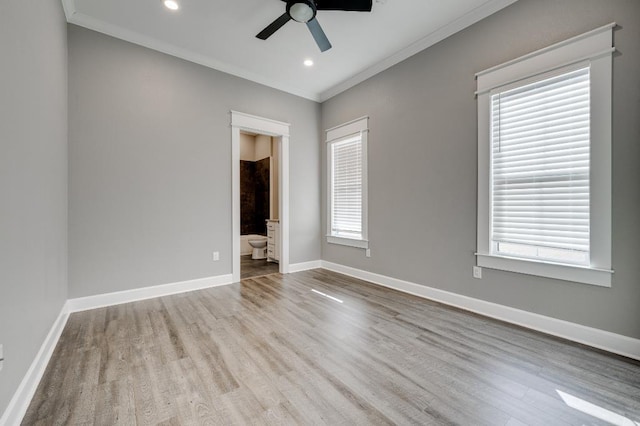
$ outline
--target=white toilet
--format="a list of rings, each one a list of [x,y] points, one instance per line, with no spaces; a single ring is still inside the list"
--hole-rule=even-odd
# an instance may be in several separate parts
[[[252,239],[248,241],[249,245],[253,248],[252,255],[252,259],[266,259],[267,237],[260,237],[258,238]]]

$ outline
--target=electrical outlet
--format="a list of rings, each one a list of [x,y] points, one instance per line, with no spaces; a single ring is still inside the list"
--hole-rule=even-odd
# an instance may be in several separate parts
[[[220,258],[219,253],[220,252],[216,251],[214,252],[213,253],[213,261],[219,261]]]
[[[370,258],[371,256],[371,249],[369,249],[367,247],[365,254],[367,255],[365,256]]]
[[[477,279],[482,279],[482,268],[478,266],[473,266],[473,277]]]

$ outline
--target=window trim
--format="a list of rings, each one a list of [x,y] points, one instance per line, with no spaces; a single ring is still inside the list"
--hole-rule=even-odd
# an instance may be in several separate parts
[[[478,266],[507,271],[607,287],[611,287],[611,190],[612,80],[613,28],[616,24],[612,23],[476,74],[478,91],[478,157],[477,246],[476,258]],[[491,191],[490,96],[498,89],[524,85],[529,82],[585,64],[589,64],[591,75],[591,131],[590,198],[590,266],[585,266],[528,259],[492,254],[490,245]]]
[[[328,243],[341,245],[364,249],[369,249],[368,230],[368,139],[368,117],[365,116],[326,130],[326,141],[327,161],[326,165],[327,177],[327,233],[326,237]],[[332,235],[332,218],[333,204],[332,181],[332,155],[330,147],[333,143],[336,143],[351,137],[359,133],[362,146],[362,213],[362,237],[361,239]]]

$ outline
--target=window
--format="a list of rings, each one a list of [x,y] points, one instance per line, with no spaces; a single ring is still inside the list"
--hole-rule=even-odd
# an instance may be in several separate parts
[[[583,68],[520,87],[491,95],[491,177],[492,181],[491,242],[492,253],[527,258],[588,265],[589,259],[589,135],[589,80],[589,68]]]
[[[368,119],[365,117],[329,130],[327,132],[328,180],[328,242],[362,248],[368,248],[367,221],[367,148]]]
[[[611,286],[611,80],[612,24],[598,29],[478,74],[479,164],[478,173],[478,234],[477,261],[479,266],[604,286]]]

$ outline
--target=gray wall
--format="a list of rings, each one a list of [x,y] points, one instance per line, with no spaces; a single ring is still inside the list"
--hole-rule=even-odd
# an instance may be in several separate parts
[[[322,259],[505,305],[634,337],[640,339],[640,190],[640,78],[640,3],[636,0],[521,0],[511,6],[324,103],[322,107],[322,126],[326,129],[364,115],[370,115],[369,156],[369,230],[372,258],[366,258],[362,250],[322,243]],[[614,60],[613,163],[613,265],[615,273],[611,289],[485,269],[482,281],[472,279],[476,241],[477,126],[474,73],[613,21],[622,27],[615,32],[615,44],[619,51]],[[323,231],[326,227],[326,209],[323,205]],[[322,182],[326,193],[326,170]]]
[[[320,259],[320,153],[319,134],[320,106],[316,103],[82,28],[69,25],[69,159],[70,163],[69,208],[69,293],[72,298],[231,273],[231,144],[230,109],[291,123],[290,152],[290,263]],[[213,250],[220,251],[220,262],[212,262]]]
[[[0,276],[0,344],[4,344],[5,365],[0,374],[0,417],[4,411],[59,313],[67,297],[67,54],[66,25],[60,0],[1,0],[0,5]]]

